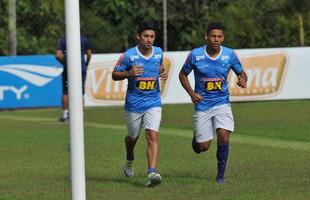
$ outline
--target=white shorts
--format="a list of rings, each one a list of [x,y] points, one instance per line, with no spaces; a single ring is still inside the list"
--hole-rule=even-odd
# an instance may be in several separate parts
[[[125,111],[125,117],[127,125],[127,129],[128,133],[127,133],[130,137],[134,138],[138,137],[142,128],[147,129],[149,129],[158,132],[160,125],[162,113],[162,108],[160,107],[155,107],[143,112],[131,112]]]
[[[216,106],[206,111],[196,111],[193,117],[194,119],[194,129],[196,141],[199,143],[208,141],[214,138],[214,136],[216,133],[216,129],[220,128],[225,129],[229,131],[234,131],[234,121],[230,104],[223,104],[225,105]]]

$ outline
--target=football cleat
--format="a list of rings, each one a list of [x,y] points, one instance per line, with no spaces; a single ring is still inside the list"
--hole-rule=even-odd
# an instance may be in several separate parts
[[[127,162],[124,166],[123,171],[124,175],[129,178],[132,177],[133,177],[134,174],[133,161],[127,161]]]
[[[161,174],[159,174],[155,172],[152,172],[148,174],[149,181],[146,183],[147,188],[148,187],[154,187],[159,184],[161,183],[162,179],[160,175]]]
[[[220,176],[217,176],[216,179],[216,183],[219,184],[224,184],[225,180],[224,177]]]
[[[60,116],[59,120],[60,122],[64,122],[69,121],[69,113],[67,112],[68,113],[64,113]]]
[[[65,117],[61,116],[59,119],[59,122],[65,122],[69,120],[69,116]]]

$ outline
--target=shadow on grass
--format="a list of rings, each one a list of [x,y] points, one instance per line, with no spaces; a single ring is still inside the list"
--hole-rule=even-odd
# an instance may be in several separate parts
[[[129,185],[127,184],[134,186],[138,188],[143,188],[147,187],[145,185],[147,181],[147,177],[145,176],[136,176],[132,178],[120,177],[112,177],[92,176],[87,176],[85,181],[91,182],[105,184],[120,184]],[[177,182],[179,183],[194,182],[198,181],[201,182],[215,180],[215,177],[210,175],[202,174],[189,174],[185,172],[186,173],[176,173],[172,174],[167,172],[165,173],[161,173],[161,174],[163,178],[163,184],[173,184]]]
[[[144,182],[141,181],[142,177],[132,177],[134,178],[119,177],[115,178],[103,177],[95,176],[97,177],[92,176],[88,176],[87,178],[86,176],[86,181],[93,182],[101,183],[106,184],[130,184],[138,188],[143,188],[145,187]],[[146,182],[146,179],[145,180]]]

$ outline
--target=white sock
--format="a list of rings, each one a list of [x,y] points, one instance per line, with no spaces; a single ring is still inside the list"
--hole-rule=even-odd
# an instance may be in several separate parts
[[[66,110],[63,110],[63,118],[67,118],[69,114],[69,113],[68,109],[64,109]]]

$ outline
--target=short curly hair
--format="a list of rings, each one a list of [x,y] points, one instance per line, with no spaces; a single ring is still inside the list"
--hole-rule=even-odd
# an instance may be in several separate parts
[[[152,21],[144,21],[140,23],[138,27],[137,33],[140,34],[144,31],[147,30],[152,30],[156,32],[157,31],[156,24]]]
[[[210,23],[207,27],[206,33],[209,34],[212,30],[216,29],[221,30],[224,32],[224,26],[221,24],[217,22],[214,22]]]

